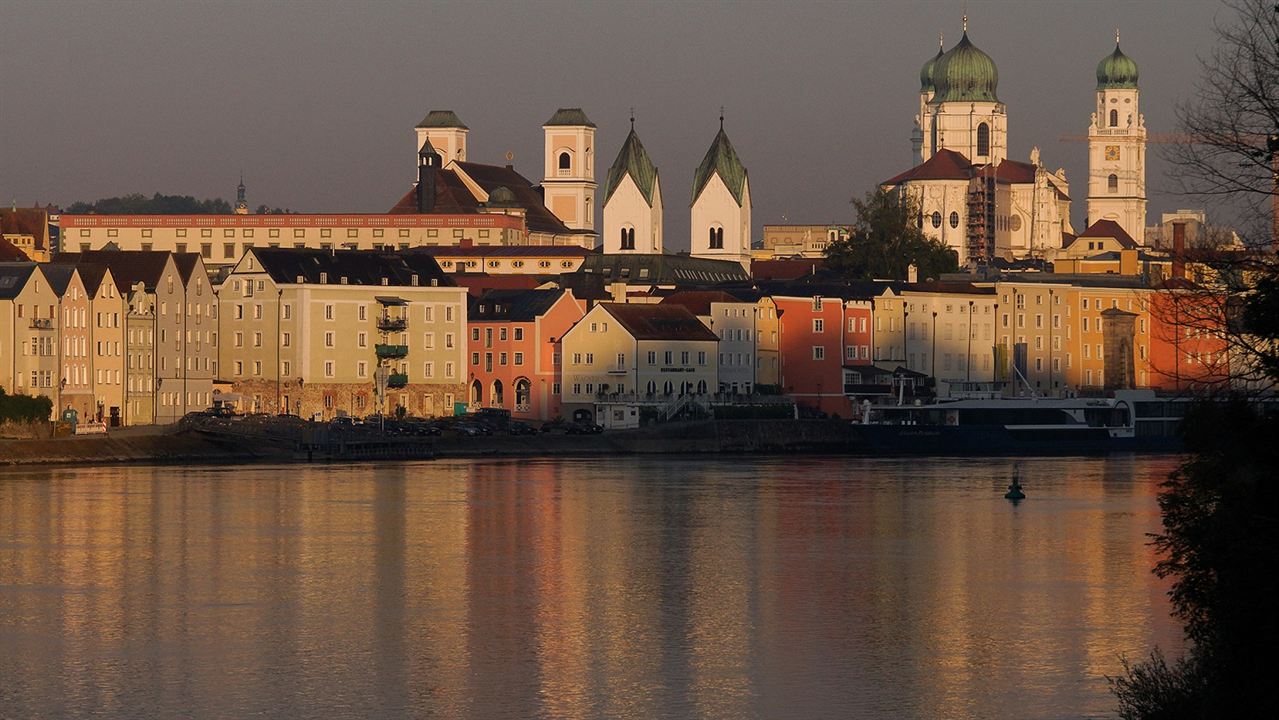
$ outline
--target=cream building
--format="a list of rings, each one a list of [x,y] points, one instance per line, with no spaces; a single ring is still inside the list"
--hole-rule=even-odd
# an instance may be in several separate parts
[[[595,306],[563,336],[563,402],[567,409],[593,407],[600,394],[614,394],[653,401],[713,393],[719,385],[717,357],[718,338],[687,309],[674,305],[601,303]]]
[[[246,406],[256,410],[332,418],[340,411],[359,416],[379,412],[393,413],[400,405],[410,414],[428,416],[452,414],[455,402],[465,401],[466,289],[454,286],[428,254],[268,249],[249,250],[220,285],[219,295],[222,341],[218,349],[220,376],[246,398]],[[379,378],[379,367],[385,368],[385,379]]]
[[[414,149],[415,153],[426,143],[430,143],[441,156],[444,163],[467,161],[467,139],[469,129],[452,110],[431,110],[415,128],[415,140]]]
[[[1089,153],[1089,179],[1087,205],[1087,219],[1090,226],[1099,220],[1110,220],[1119,224],[1138,245],[1144,245],[1147,200],[1145,182],[1145,156],[1147,132],[1140,109],[1137,65],[1120,50],[1116,33],[1116,46],[1113,53],[1102,59],[1097,68],[1096,105],[1092,114],[1088,133]]]
[[[129,355],[124,333],[128,310],[127,299],[117,286],[109,268],[84,262],[76,267],[77,273],[90,300],[89,346],[94,416],[111,426],[126,425],[129,421],[125,399],[125,390],[128,379],[126,364]]]
[[[59,382],[60,378],[58,293],[43,267],[34,263],[0,263],[0,385],[9,393],[48,397],[52,402],[55,416],[60,407]]]
[[[749,269],[751,250],[751,200],[748,174],[724,130],[721,117],[720,129],[695,173],[691,207],[691,255],[695,257],[734,261]]]
[[[763,225],[762,249],[754,251],[753,256],[757,259],[788,258],[798,257],[807,258],[824,258],[828,247],[832,244],[841,240],[846,240],[851,236],[852,226],[843,224],[831,224],[827,225]]]
[[[544,203],[568,228],[594,233],[596,225],[594,215],[594,201],[597,185],[595,178],[595,125],[580,108],[559,108],[544,125],[544,178],[542,184]]]
[[[916,131],[912,141],[916,165],[925,162],[937,152],[946,149],[958,152],[975,164],[996,165],[1007,156],[1008,136],[1006,107],[997,97],[998,72],[992,59],[968,40],[966,17],[963,36],[955,47],[930,59],[921,70],[920,112],[915,121]]]
[[[715,392],[737,394],[752,394],[756,381],[756,363],[762,356],[758,351],[760,306],[754,301],[739,298],[723,291],[682,291],[666,297],[661,304],[682,306],[692,313],[719,338],[717,357],[718,386],[714,388]],[[776,347],[774,343],[773,350],[775,359]]]
[[[603,224],[604,228],[603,249],[607,254],[628,253],[658,254],[663,252],[663,204],[658,169],[652,162],[634,129],[632,120],[632,127],[606,177],[604,187]]]

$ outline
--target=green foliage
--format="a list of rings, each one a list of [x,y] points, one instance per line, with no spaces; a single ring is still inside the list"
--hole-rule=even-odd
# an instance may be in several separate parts
[[[21,423],[46,421],[50,416],[53,405],[51,400],[44,396],[33,397],[25,395],[7,395],[3,387],[0,387],[0,422],[9,421]]]
[[[1120,700],[1119,717],[1125,720],[1177,720],[1201,717],[1203,690],[1200,681],[1201,675],[1190,659],[1182,658],[1169,665],[1162,653],[1156,649],[1145,662],[1135,665],[1130,664],[1126,659],[1123,663],[1124,673],[1120,677],[1108,678],[1112,690]]]
[[[938,278],[943,273],[957,271],[956,254],[942,242],[926,236],[918,225],[919,208],[908,196],[879,189],[869,193],[861,200],[853,200],[856,219],[849,239],[836,241],[828,246],[826,268],[847,279],[881,279],[906,280],[908,265],[917,265],[919,279]]]
[[[104,198],[90,203],[84,202],[74,202],[64,211],[69,214],[99,214],[103,215],[148,214],[166,215],[177,214],[232,214],[232,206],[222,198],[198,200],[191,196],[165,195],[158,193],[149,198],[142,194],[136,193],[118,197]]]

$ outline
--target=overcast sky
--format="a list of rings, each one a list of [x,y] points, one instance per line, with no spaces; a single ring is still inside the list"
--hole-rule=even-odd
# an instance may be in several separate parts
[[[1096,62],[1112,50],[1114,27],[1122,29],[1122,48],[1140,65],[1143,112],[1151,132],[1174,131],[1173,106],[1191,92],[1220,6],[1210,0],[1167,2],[901,2],[649,3],[636,0],[580,2],[244,2],[48,2],[0,0],[0,196],[5,204],[68,203],[133,192],[232,197],[242,167],[252,207],[262,203],[307,212],[385,212],[414,180],[414,126],[429,109],[454,109],[470,128],[469,159],[499,164],[513,151],[516,168],[536,184],[542,177],[542,124],[558,106],[581,106],[597,125],[597,177],[602,179],[627,132],[629,107],[635,106],[637,130],[662,176],[668,246],[686,249],[692,173],[714,136],[722,104],[727,132],[750,173],[757,238],[764,223],[824,223],[849,219],[848,200],[911,165],[910,141],[920,65],[936,51],[937,33],[945,32],[947,49],[959,39],[965,4],[972,42],[992,56],[999,69],[998,97],[1008,105],[1011,157],[1023,161],[1037,144],[1047,166],[1066,168],[1076,229],[1082,230],[1086,191],[1086,145],[1059,139],[1063,134],[1085,134],[1094,98]],[[1153,155],[1148,172],[1150,220],[1189,201],[1162,193],[1164,167]]]

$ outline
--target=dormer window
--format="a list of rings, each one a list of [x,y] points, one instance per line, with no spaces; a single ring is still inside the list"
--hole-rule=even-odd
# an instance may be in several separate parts
[[[328,280],[327,272],[320,272],[319,277],[319,284],[327,284]]]

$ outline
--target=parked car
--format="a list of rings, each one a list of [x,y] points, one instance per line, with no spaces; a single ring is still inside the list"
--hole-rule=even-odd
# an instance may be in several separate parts
[[[511,421],[507,430],[510,435],[534,435],[538,433],[538,430],[531,425],[521,421]]]
[[[566,432],[569,434],[579,435],[580,434],[598,434],[603,432],[604,428],[598,424],[586,421],[575,421],[567,424]]]

